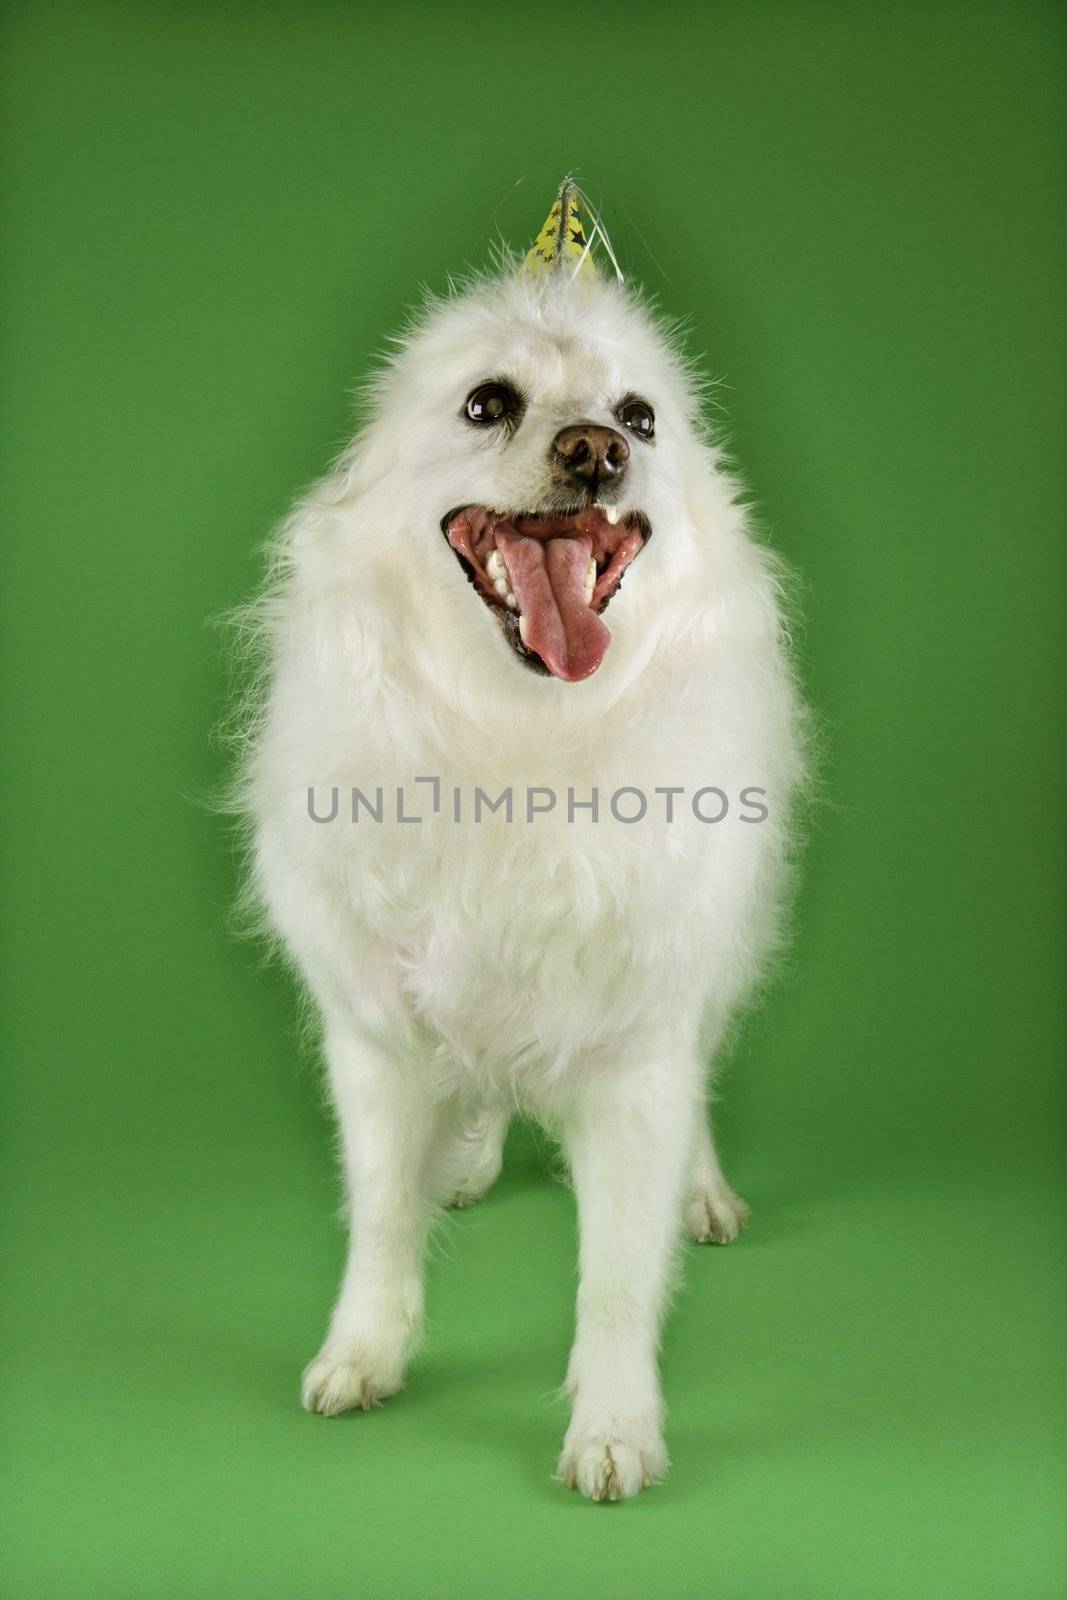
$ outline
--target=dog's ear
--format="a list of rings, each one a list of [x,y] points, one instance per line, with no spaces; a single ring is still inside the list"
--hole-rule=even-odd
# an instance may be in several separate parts
[[[787,611],[794,580],[786,562],[761,539],[742,483],[714,446],[702,442],[690,463],[686,502],[698,546],[697,563],[691,590],[700,608],[700,630],[709,635],[728,627],[736,639],[767,639],[781,636],[783,606]]]
[[[734,485],[723,474],[714,451],[708,444],[698,443],[688,454],[686,466],[686,501],[692,523],[701,538],[712,535],[716,527],[722,524],[724,511],[733,497]]]
[[[375,419],[362,430],[344,453],[339,464],[346,497],[355,500],[360,498],[380,482],[399,465],[399,453],[396,442],[396,433]]]

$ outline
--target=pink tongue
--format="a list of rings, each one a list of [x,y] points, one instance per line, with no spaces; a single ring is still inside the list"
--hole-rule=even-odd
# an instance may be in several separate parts
[[[610,632],[584,599],[583,585],[591,554],[591,539],[587,536],[559,536],[543,540],[522,534],[500,523],[494,533],[525,622],[525,644],[538,654],[555,677],[571,682],[587,678],[600,666],[610,642]]]

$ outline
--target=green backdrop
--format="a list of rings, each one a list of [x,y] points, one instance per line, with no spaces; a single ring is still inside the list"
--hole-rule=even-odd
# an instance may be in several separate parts
[[[420,5],[107,3],[9,5],[4,12],[3,736],[4,1112],[4,1595],[12,1600],[544,1596],[1028,1600],[1064,1594],[1064,1405],[1057,1326],[1064,1302],[1058,801],[1063,380],[1062,13],[1041,4]],[[573,1289],[574,1213],[542,1140],[519,1129],[499,1189],[446,1227],[429,1273],[431,1336],[404,1395],[376,1414],[327,1423],[298,1409],[298,1372],[319,1341],[342,1254],[338,1194],[314,1065],[298,1049],[292,989],[226,930],[235,869],[225,827],[199,803],[223,766],[209,735],[227,694],[222,642],[205,620],[248,595],[260,572],[256,545],[346,436],[349,389],[418,291],[486,254],[497,231],[525,245],[565,169],[604,195],[624,262],[693,326],[764,526],[805,579],[802,672],[827,725],[826,801],[809,847],[792,967],[742,1035],[727,1079],[722,1131],[731,1175],[754,1207],[751,1231],[729,1250],[692,1249],[663,1354],[674,1468],[668,1483],[622,1507],[590,1506],[552,1482]]]

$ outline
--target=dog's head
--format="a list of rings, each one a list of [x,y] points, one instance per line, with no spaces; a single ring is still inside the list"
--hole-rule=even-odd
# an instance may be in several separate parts
[[[708,481],[711,458],[701,437],[692,385],[674,348],[634,292],[584,269],[585,255],[576,262],[563,256],[555,270],[507,272],[430,307],[380,381],[375,416],[352,461],[352,481],[398,529],[386,556],[397,583],[405,585],[405,627],[418,633],[422,661],[484,684],[504,678],[512,695],[525,685],[577,684],[596,675],[622,682],[648,660],[672,602],[677,609],[694,584],[700,541],[693,512],[693,483]]]

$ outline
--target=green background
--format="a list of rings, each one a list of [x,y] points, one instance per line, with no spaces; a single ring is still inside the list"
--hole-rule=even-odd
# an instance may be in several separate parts
[[[1060,782],[1063,366],[1062,15],[1041,5],[156,5],[11,5],[4,13],[3,968],[4,1537],[0,1589],[9,1600],[540,1596],[1026,1600],[1064,1594],[1063,1246]],[[429,1277],[430,1338],[405,1395],[373,1415],[326,1423],[297,1407],[298,1370],[319,1342],[342,1255],[338,1195],[314,1063],[298,1047],[294,992],[226,927],[235,867],[225,826],[199,802],[224,768],[209,735],[227,696],[223,641],[205,622],[252,591],[259,541],[346,436],[349,388],[418,291],[485,257],[497,232],[523,245],[540,224],[558,176],[575,165],[606,206],[624,262],[675,312],[689,313],[762,523],[805,580],[802,674],[827,726],[826,797],[809,848],[792,966],[735,1049],[722,1115],[728,1168],[755,1211],[750,1233],[729,1250],[691,1250],[663,1352],[674,1466],[669,1482],[623,1507],[592,1507],[552,1482],[573,1289],[574,1216],[542,1140],[519,1129],[501,1185],[440,1235]]]

